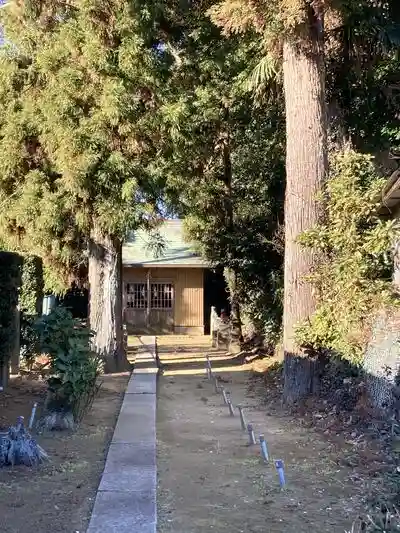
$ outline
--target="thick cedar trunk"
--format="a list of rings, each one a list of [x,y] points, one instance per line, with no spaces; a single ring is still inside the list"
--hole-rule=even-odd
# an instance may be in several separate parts
[[[124,348],[123,335],[122,308],[122,246],[120,241],[104,235],[98,229],[94,228],[91,233],[89,248],[89,307],[90,327],[95,333],[93,340],[93,349],[105,359],[105,372],[114,372],[126,370],[128,365]]]
[[[284,303],[284,350],[285,354],[284,375],[285,379],[284,400],[291,403],[314,391],[317,386],[316,380],[318,371],[317,364],[306,351],[297,346],[295,340],[295,327],[303,323],[314,313],[316,306],[316,298],[311,285],[306,279],[312,271],[317,259],[316,253],[312,250],[301,247],[296,240],[300,234],[320,221],[321,209],[317,196],[322,186],[327,169],[326,136],[326,118],[324,76],[322,23],[316,19],[315,14],[310,13],[309,36],[303,36],[302,44],[297,46],[290,42],[284,42],[284,61],[283,65],[286,114],[287,148],[286,165],[285,224]]]

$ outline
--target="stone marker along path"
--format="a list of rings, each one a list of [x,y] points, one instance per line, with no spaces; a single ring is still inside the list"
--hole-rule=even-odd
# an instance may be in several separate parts
[[[174,343],[174,339],[158,337],[157,352],[163,367],[163,374],[158,383],[157,428],[158,514],[157,533],[342,533],[352,530],[352,521],[365,512],[365,498],[371,494],[371,487],[378,479],[370,477],[373,463],[363,466],[364,456],[358,456],[359,448],[340,435],[324,434],[315,431],[298,416],[291,415],[281,407],[275,390],[266,388],[265,375],[255,375],[253,365],[232,364],[232,358],[212,351],[199,340],[193,339],[191,344]],[[207,355],[211,361],[212,377],[218,377],[219,392],[215,391],[215,381],[207,379],[206,367]],[[235,409],[233,417],[222,395],[222,386]],[[240,404],[246,417],[242,423],[238,409]],[[266,372],[271,362],[267,357],[262,368]],[[251,444],[247,430],[249,423],[252,427]],[[348,460],[356,462],[357,466],[349,466]],[[285,480],[280,476],[284,466]],[[374,490],[381,492],[379,483]]]
[[[135,360],[135,367],[130,379],[109,449],[104,470],[98,490],[89,526],[87,533],[156,533],[156,488],[157,484],[156,459],[156,391],[157,369],[155,357],[156,343],[155,337],[149,336],[140,338],[142,346]]]

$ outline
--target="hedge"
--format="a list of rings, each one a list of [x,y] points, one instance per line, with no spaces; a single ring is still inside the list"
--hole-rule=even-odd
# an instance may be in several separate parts
[[[21,283],[21,271],[23,262],[23,258],[17,254],[9,252],[0,251],[0,360],[4,367],[4,362],[8,362],[15,344],[15,339],[18,334],[16,330],[16,314],[18,302],[18,294]]]
[[[43,264],[41,258],[31,255],[24,255],[22,267],[22,283],[19,300],[20,311],[25,315],[32,316],[40,315],[42,310],[44,284],[43,271]]]

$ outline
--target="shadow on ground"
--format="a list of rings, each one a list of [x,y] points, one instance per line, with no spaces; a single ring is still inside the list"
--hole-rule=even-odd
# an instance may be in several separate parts
[[[218,533],[238,532],[305,533],[316,531],[339,533],[350,530],[352,521],[362,507],[362,501],[366,488],[363,477],[355,483],[352,469],[338,466],[338,451],[335,445],[284,414],[270,413],[270,407],[265,401],[264,380],[252,380],[251,365],[243,365],[204,346],[199,352],[177,350],[172,346],[165,347],[161,344],[157,352],[164,367],[158,383],[158,416],[157,435],[159,490],[159,533],[202,533],[209,530]],[[220,394],[216,393],[214,384],[205,377],[206,354],[210,354],[214,374],[219,377],[230,394],[234,405],[242,404],[247,421],[254,425],[256,436],[264,434],[272,460],[265,464],[261,458],[259,445],[249,446],[247,433],[242,430],[237,410],[232,418]],[[274,459],[283,459],[286,467],[287,490],[280,490]]]

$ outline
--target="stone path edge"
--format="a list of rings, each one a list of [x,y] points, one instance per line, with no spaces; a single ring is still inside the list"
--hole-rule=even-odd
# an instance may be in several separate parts
[[[155,336],[141,337],[142,348],[137,356],[135,362],[146,361],[146,364],[135,366],[127,386],[99,485],[87,533],[156,533],[157,515],[156,495],[157,481],[156,452],[156,389],[157,385],[156,340]]]

